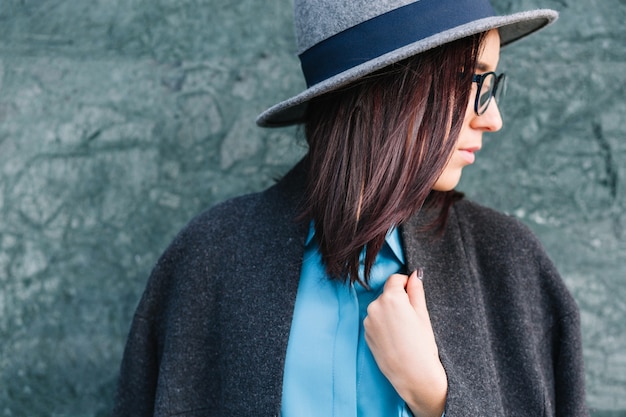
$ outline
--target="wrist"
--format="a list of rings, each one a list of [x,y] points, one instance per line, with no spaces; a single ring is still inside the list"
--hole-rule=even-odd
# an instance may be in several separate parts
[[[430,379],[427,386],[418,387],[413,385],[413,389],[406,390],[404,395],[400,391],[399,393],[406,403],[409,409],[415,417],[441,417],[444,415],[447,397],[447,392],[448,386],[444,370],[442,378],[436,378]]]

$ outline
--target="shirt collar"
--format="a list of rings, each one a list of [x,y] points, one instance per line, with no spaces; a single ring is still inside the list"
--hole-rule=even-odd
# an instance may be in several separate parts
[[[399,231],[397,227],[392,227],[388,232],[385,238],[385,243],[391,250],[397,259],[401,264],[405,264],[405,258],[403,253],[401,240]],[[315,231],[313,222],[311,220],[308,234],[306,239],[305,246],[309,246],[315,235]]]

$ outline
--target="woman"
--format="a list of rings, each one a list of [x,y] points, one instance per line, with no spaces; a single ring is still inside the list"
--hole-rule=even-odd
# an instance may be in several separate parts
[[[586,416],[578,308],[540,245],[527,228],[511,218],[464,200],[454,191],[464,167],[473,163],[484,133],[501,129],[498,98],[505,77],[495,74],[501,47],[554,21],[554,11],[542,10],[495,17],[488,0],[434,0],[382,2],[299,0],[295,7],[300,56],[308,87],[304,92],[265,111],[257,121],[262,127],[304,123],[309,149],[308,156],[277,184],[264,192],[228,201],[197,217],[181,232],[156,265],[135,316],[123,360],[115,416],[239,416],[243,415],[292,416]]]

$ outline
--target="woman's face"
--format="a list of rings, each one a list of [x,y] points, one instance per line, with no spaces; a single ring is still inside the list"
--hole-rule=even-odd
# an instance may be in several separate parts
[[[472,91],[456,147],[442,173],[432,188],[437,191],[448,191],[456,187],[461,177],[463,168],[473,163],[475,159],[475,154],[482,146],[482,133],[487,132],[494,132],[500,130],[502,126],[502,119],[496,101],[492,100],[487,109],[481,116],[477,116],[474,110],[474,102],[477,87],[477,83],[472,83]],[[500,38],[497,30],[491,30],[484,40],[483,48],[478,58],[476,70],[478,74],[496,70],[500,54]]]

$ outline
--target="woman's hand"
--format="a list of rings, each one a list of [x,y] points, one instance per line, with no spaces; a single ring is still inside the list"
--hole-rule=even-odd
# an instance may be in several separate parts
[[[389,277],[380,296],[369,305],[364,323],[366,340],[380,369],[409,407],[416,417],[440,417],[444,411],[447,392],[447,377],[438,355],[438,351],[426,305],[423,284],[415,271],[410,276],[395,274]]]

